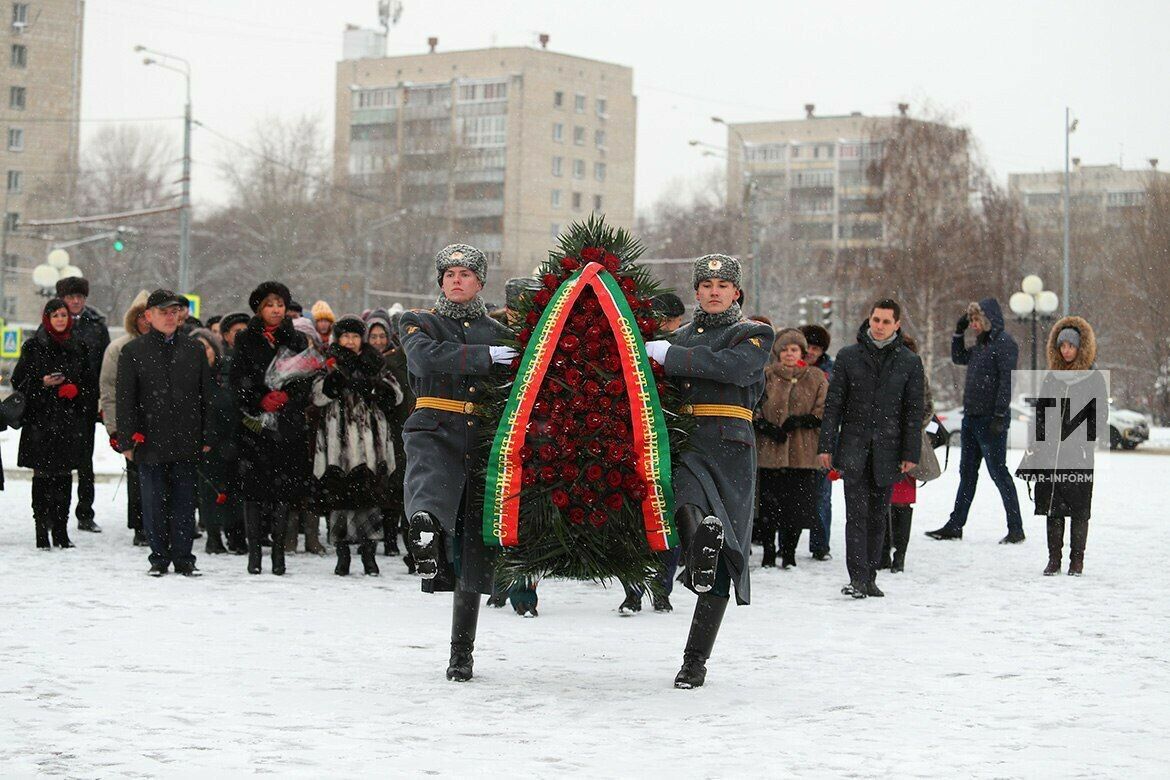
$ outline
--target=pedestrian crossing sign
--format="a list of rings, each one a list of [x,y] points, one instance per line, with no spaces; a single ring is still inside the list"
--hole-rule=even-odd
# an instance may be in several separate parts
[[[0,333],[0,357],[7,358],[19,358],[20,356],[22,341],[22,330],[18,327],[13,327],[5,326]]]
[[[199,295],[191,294],[184,294],[184,296],[188,302],[189,316],[196,318],[200,318],[201,298]]]

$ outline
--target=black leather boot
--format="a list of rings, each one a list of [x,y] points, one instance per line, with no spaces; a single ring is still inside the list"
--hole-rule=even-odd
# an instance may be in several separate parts
[[[1063,543],[1065,528],[1065,517],[1047,517],[1047,524],[1048,562],[1043,572],[1043,576],[1052,576],[1060,572],[1062,563]]]
[[[456,590],[453,595],[453,603],[450,658],[446,676],[449,681],[465,682],[473,677],[473,656],[480,602],[480,594]]]
[[[1088,530],[1089,518],[1072,518],[1070,526],[1070,550],[1068,576],[1081,576],[1083,572],[1083,562]]]
[[[36,548],[44,550],[51,550],[49,531],[51,524],[52,513],[49,492],[51,488],[49,484],[49,478],[34,475],[32,482],[32,506],[35,528]]]
[[[283,542],[287,533],[290,513],[287,505],[281,504],[272,504],[271,529],[273,542],[271,548],[272,574],[279,576],[285,574],[285,546]]]
[[[705,683],[706,669],[705,664],[711,654],[729,599],[707,594],[703,594],[698,597],[684,653],[683,664],[674,681],[674,687],[681,689],[691,689],[700,687]]]
[[[777,535],[776,528],[773,526],[765,525],[761,532],[762,554],[761,567],[770,568],[776,567],[777,551],[776,539]]]
[[[707,516],[696,506],[688,504],[679,508],[676,513],[676,525],[680,533],[686,559],[686,576],[690,579],[693,589],[698,593],[705,593],[710,591],[714,585],[719,557],[723,546],[724,537],[722,523],[717,517]]]
[[[438,572],[439,545],[442,541],[440,523],[429,512],[421,511],[416,513],[409,519],[409,534],[408,543],[413,549],[413,563],[420,577],[425,580],[433,580]]]
[[[359,551],[365,575],[370,576],[380,576],[380,571],[376,561],[376,542],[372,541],[365,541],[359,547]]]
[[[891,506],[891,520],[889,532],[891,537],[892,552],[890,572],[896,573],[904,570],[906,552],[911,532],[913,506]]]
[[[343,542],[337,542],[335,545],[337,560],[334,573],[339,576],[345,576],[349,574],[351,562],[351,555],[349,545]]]
[[[69,473],[62,475],[56,475],[49,478],[50,491],[51,523],[51,534],[54,545],[63,549],[76,547],[69,538],[68,527],[70,517],[69,510],[72,494],[72,477]]]
[[[245,507],[245,528],[248,559],[247,570],[249,574],[260,574],[262,570],[262,557],[261,534],[262,521],[261,514],[261,504],[254,502],[246,502]]]

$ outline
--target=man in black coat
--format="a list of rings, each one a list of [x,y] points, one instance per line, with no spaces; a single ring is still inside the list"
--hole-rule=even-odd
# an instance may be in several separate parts
[[[874,304],[868,321],[858,330],[857,343],[839,351],[827,396],[819,443],[821,467],[843,471],[846,503],[846,554],[850,583],[841,592],[856,598],[884,596],[876,585],[876,571],[888,522],[888,512],[893,485],[915,466],[920,459],[924,377],[921,360],[903,344],[900,328],[901,308],[897,302],[886,298]]]
[[[169,290],[155,290],[148,298],[146,315],[152,330],[125,345],[118,363],[117,396],[118,444],[125,457],[136,462],[140,478],[144,528],[151,547],[149,572],[153,577],[165,574],[172,563],[178,573],[193,577],[197,574],[193,549],[199,457],[209,451],[209,407],[212,394],[210,369],[203,346],[179,331],[179,312],[186,309],[187,301]]]
[[[56,287],[57,296],[65,302],[70,315],[74,321],[72,331],[73,337],[86,344],[88,349],[88,365],[93,386],[97,387],[104,353],[111,340],[104,315],[87,305],[89,282],[82,277],[68,277],[58,281]],[[85,454],[78,468],[76,517],[79,531],[101,532],[101,528],[94,522],[95,513],[93,507],[95,492],[93,466],[94,431],[99,420],[99,408],[96,397],[88,401],[84,411],[89,419],[85,429],[86,440],[81,444]]]

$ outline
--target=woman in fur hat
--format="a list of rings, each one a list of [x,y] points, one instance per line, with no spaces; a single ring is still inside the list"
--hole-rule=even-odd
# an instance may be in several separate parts
[[[773,361],[765,369],[765,392],[754,426],[761,435],[757,443],[761,520],[764,527],[764,552],[761,566],[772,567],[776,566],[776,536],[779,531],[781,566],[786,569],[796,565],[795,554],[802,530],[818,524],[817,501],[821,476],[817,454],[818,437],[828,385],[824,372],[806,363],[807,341],[799,329],[786,328],[778,331],[772,349]]]
[[[1045,442],[1032,441],[1016,475],[1035,483],[1034,514],[1046,516],[1049,560],[1042,574],[1049,576],[1059,573],[1061,568],[1066,517],[1070,526],[1070,549],[1068,575],[1081,576],[1092,502],[1095,443],[1076,435],[1047,436]],[[1068,316],[1057,321],[1050,332],[1047,344],[1048,372],[1042,381],[1039,398],[1056,400],[1056,406],[1048,408],[1046,417],[1059,419],[1061,399],[1069,398],[1078,409],[1088,398],[1096,401],[1095,427],[1099,438],[1108,443],[1108,389],[1103,375],[1093,368],[1097,349],[1094,331],[1087,321],[1080,317]]]

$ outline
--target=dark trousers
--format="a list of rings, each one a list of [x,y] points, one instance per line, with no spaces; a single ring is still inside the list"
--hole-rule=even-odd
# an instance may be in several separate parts
[[[953,511],[947,524],[951,529],[961,529],[967,521],[969,510],[975,494],[981,462],[985,463],[992,479],[999,491],[1007,517],[1008,532],[1023,532],[1022,519],[1017,495],[1012,476],[1006,464],[1007,429],[997,436],[989,430],[992,418],[989,414],[964,417],[961,434],[960,481]]]
[[[132,530],[143,531],[143,522],[140,481],[138,466],[131,461],[126,461],[127,505],[127,527]]]
[[[656,553],[659,561],[659,570],[655,578],[662,590],[667,596],[671,595],[676,574],[681,557],[682,549],[681,545],[670,549]],[[645,588],[642,584],[630,585],[623,583],[624,589],[628,595],[636,595],[640,600],[645,594]]]
[[[75,516],[79,522],[90,521],[94,520],[95,481],[93,469],[93,454],[95,443],[95,432],[96,424],[83,425],[84,437],[80,444],[81,449],[84,456],[77,468],[77,504],[75,510]]]
[[[144,531],[151,548],[149,559],[152,565],[191,565],[195,563],[192,547],[195,531],[195,518],[197,483],[197,464],[192,460],[171,463],[153,464],[138,464],[142,503]]]
[[[822,476],[819,485],[817,499],[817,508],[818,522],[810,529],[809,548],[809,553],[826,553],[830,551],[830,542],[832,511],[832,483],[825,472],[821,472]]]
[[[867,583],[873,579],[880,560],[888,522],[888,515],[893,485],[879,486],[873,483],[872,461],[865,466],[864,472],[854,475],[846,474],[844,487],[846,506],[846,560],[851,583]]]

